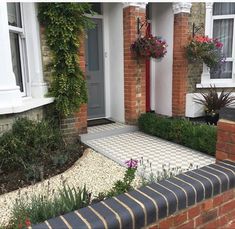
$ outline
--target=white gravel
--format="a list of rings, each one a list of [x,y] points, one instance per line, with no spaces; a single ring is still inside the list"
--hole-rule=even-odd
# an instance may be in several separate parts
[[[47,193],[51,194],[63,186],[63,181],[71,187],[83,187],[83,185],[86,185],[87,189],[92,192],[93,197],[100,192],[109,190],[113,186],[114,182],[118,180],[123,178],[126,169],[115,162],[100,154],[96,152],[91,149],[87,149],[82,157],[69,169],[62,174],[53,177],[49,179],[39,183],[6,194],[0,195],[0,225],[4,226],[8,223],[10,218],[11,214],[12,207],[16,199],[22,197],[30,197],[30,195],[39,193],[42,194]],[[135,181],[135,185],[136,187],[139,181],[138,178]]]

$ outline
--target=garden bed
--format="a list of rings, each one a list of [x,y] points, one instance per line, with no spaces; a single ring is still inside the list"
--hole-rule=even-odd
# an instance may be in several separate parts
[[[110,197],[129,191],[133,188],[136,188],[154,182],[171,177],[184,171],[177,167],[162,167],[162,171],[152,171],[151,167],[151,163],[143,159],[138,162],[135,160],[130,160],[126,162],[128,169],[89,148],[84,151],[83,156],[78,160],[67,170],[61,174],[52,177],[36,184],[28,186],[24,188],[0,195],[0,228],[15,228],[18,224],[18,228],[24,228],[24,222],[30,222],[30,224],[40,223],[47,219],[69,212],[73,211]],[[136,166],[138,166],[138,173],[135,177]],[[185,170],[193,170],[192,166]]]
[[[25,176],[25,172],[22,170],[13,170],[15,171],[8,172],[4,172],[0,173],[0,195],[12,191],[34,184],[42,180],[39,179],[35,180],[30,180]],[[82,144],[78,143],[77,142],[76,147],[76,149],[74,146],[74,152],[69,154],[67,161],[62,165],[58,167],[52,164],[50,159],[46,160],[43,160],[42,163],[44,165],[43,172],[43,179],[47,179],[52,177],[58,174],[62,173],[71,167],[83,154],[85,148],[87,147]]]
[[[8,224],[9,220],[11,217],[12,210],[15,205],[17,199],[24,200],[24,199],[29,200],[32,196],[41,194],[47,196],[52,197],[57,194],[59,189],[63,188],[63,184],[69,185],[71,187],[75,187],[77,190],[85,185],[87,189],[92,194],[91,198],[93,199],[95,197],[100,193],[111,189],[113,185],[118,179],[122,179],[127,168],[121,166],[115,162],[88,148],[84,152],[83,156],[78,160],[67,170],[61,174],[59,174],[36,184],[28,186],[24,188],[0,195],[0,227]]]
[[[68,144],[63,140],[61,133],[57,125],[52,123],[48,120],[44,120],[40,122],[31,121],[25,118],[22,118],[15,121],[11,130],[0,136],[0,194],[2,194],[31,185],[65,171],[73,165],[83,154],[83,152],[86,147],[80,143]]]

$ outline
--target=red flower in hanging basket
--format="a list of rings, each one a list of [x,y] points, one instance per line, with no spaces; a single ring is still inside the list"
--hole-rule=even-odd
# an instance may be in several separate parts
[[[131,49],[132,53],[137,57],[135,58],[151,58],[151,57],[159,60],[163,58],[167,52],[166,48],[167,46],[166,42],[159,37],[151,35],[147,35],[149,36],[140,37],[139,36],[133,44],[131,44]]]
[[[219,42],[218,39],[209,38],[208,36],[201,36],[199,35],[192,38],[190,38],[189,42],[186,47],[186,55],[188,59],[191,63],[199,62],[203,62],[210,68],[215,70],[221,67],[221,66],[224,62],[225,58],[222,52],[223,43]]]

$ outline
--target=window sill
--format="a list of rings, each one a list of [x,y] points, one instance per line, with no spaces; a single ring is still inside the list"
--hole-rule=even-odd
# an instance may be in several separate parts
[[[4,107],[0,107],[0,115],[6,114],[19,113],[29,110],[46,105],[52,103],[54,100],[54,98],[34,98],[28,97],[23,99],[22,98],[22,103],[18,106]]]
[[[211,86],[215,86],[217,88],[231,88],[235,87],[235,82],[229,82],[231,83],[225,82],[210,82],[206,83],[196,84],[196,88],[210,88]]]

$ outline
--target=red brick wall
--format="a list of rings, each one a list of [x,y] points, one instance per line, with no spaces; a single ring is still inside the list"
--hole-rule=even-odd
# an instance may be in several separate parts
[[[221,119],[222,120],[219,120],[217,127],[217,134],[216,159],[219,160],[229,159],[235,161],[235,122]]]
[[[75,125],[79,133],[86,133],[87,131],[87,104],[85,104],[81,106],[79,112],[75,114],[75,116],[77,119]],[[84,35],[81,39],[79,51],[79,63],[80,67],[84,74],[85,77],[85,39]]]
[[[150,229],[181,229],[206,228],[210,229],[221,228],[235,228],[235,189],[232,189],[214,197],[214,198],[209,199],[180,212],[162,220],[153,225],[148,227]]]
[[[146,99],[146,91],[145,84],[146,86],[145,77],[145,60],[139,60],[139,64],[131,53],[130,48],[131,44],[135,41],[138,36],[137,33],[137,17],[141,17],[142,23],[145,17],[145,10],[139,8],[134,6],[129,6],[124,8],[123,15],[124,37],[124,89],[125,119],[126,123],[132,124],[136,123],[137,120],[140,114],[145,112],[146,106],[145,107]]]
[[[63,135],[67,140],[73,140],[73,139],[78,137],[78,134],[85,133],[87,132],[87,104],[83,104],[80,108],[78,112],[77,112],[73,115],[72,116],[61,120],[61,127]],[[81,69],[84,73],[85,76],[85,52],[84,37],[81,38],[81,39],[79,51],[79,64]]]
[[[83,105],[82,105],[78,112],[77,112],[73,115],[67,118],[63,118],[60,122],[60,127],[65,138],[66,139],[77,137],[78,134],[87,132],[87,105],[85,104]],[[42,55],[43,71],[44,77],[49,84],[51,83],[51,69],[47,66],[50,66],[52,56],[49,48],[46,43],[45,30],[41,25],[40,30],[40,34],[42,46]],[[85,76],[85,41],[85,37],[81,36],[79,52],[79,64],[81,69],[84,73]]]
[[[185,109],[186,97],[187,88],[188,66],[188,62],[185,56],[185,52],[184,48],[188,41],[189,31],[189,14],[185,13],[174,14],[174,35],[173,58],[173,78],[172,101],[172,112],[173,116],[185,116]]]

